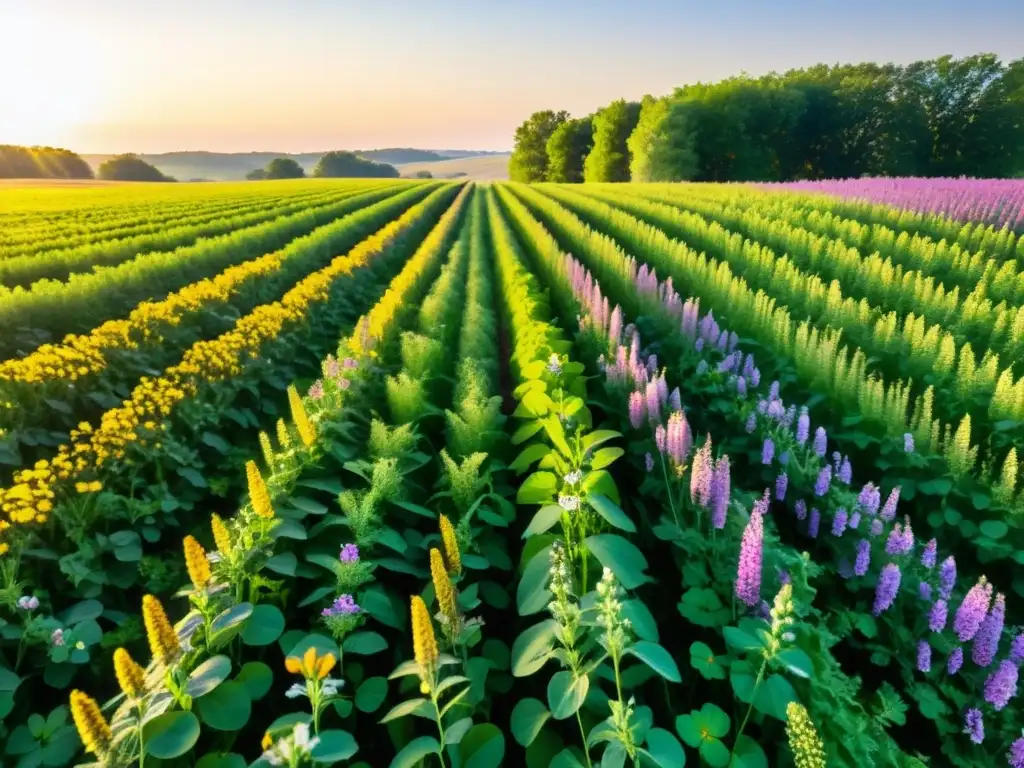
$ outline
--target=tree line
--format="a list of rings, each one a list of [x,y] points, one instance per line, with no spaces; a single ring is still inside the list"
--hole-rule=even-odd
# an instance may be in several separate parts
[[[390,164],[374,162],[363,158],[350,151],[333,151],[325,154],[318,161],[311,174],[314,178],[398,178],[401,174]],[[282,157],[272,159],[266,167],[249,172],[245,177],[250,180],[264,180],[304,178],[306,173],[303,167],[293,158]]]
[[[959,59],[947,56],[905,65],[867,63],[831,66],[825,64],[757,77],[737,76],[716,83],[681,86],[663,97],[645,96],[639,103],[619,99],[587,116],[573,119],[566,111],[543,110],[532,115],[517,128],[509,170],[511,179],[524,182],[724,181],[778,181],[869,176],[1000,177],[1024,175],[1024,58],[1005,64],[992,54],[980,54]]]
[[[84,159],[69,150],[43,146],[28,147],[13,145],[0,145],[0,178],[50,178],[73,179],[93,179],[93,170]]]

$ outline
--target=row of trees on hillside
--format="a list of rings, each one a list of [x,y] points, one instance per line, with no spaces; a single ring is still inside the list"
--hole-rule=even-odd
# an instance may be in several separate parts
[[[40,146],[29,147],[13,145],[0,145],[0,178],[49,178],[72,179],[93,179],[93,171],[87,162],[74,152],[64,149]]]
[[[958,59],[948,56],[903,66],[869,63],[834,66],[822,65],[756,78],[741,76],[715,83],[684,86],[663,97],[645,96],[641,102],[615,101],[591,115],[574,119],[565,111],[534,112],[516,131],[514,151],[508,168],[513,181],[773,181],[870,176],[954,176],[1003,177],[1024,174],[1024,58],[1005,65],[992,53]]]
[[[97,170],[97,177],[104,180],[144,182],[175,182],[175,178],[167,176],[154,166],[148,163],[136,154],[126,153],[111,158],[100,164]]]
[[[322,156],[315,166],[311,175],[318,178],[398,178],[400,174],[392,165],[366,160],[349,151],[332,151]],[[250,180],[263,180],[304,178],[306,174],[302,166],[292,158],[281,157],[272,159],[265,168],[252,171],[245,177]]]

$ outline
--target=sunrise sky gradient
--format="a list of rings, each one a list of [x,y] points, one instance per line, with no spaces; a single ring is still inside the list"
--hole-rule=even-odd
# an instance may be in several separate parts
[[[890,61],[902,63],[949,53],[993,52],[1008,60],[1024,56],[1024,17],[1019,0],[975,0],[969,3],[938,3],[921,0],[817,0],[721,0],[717,2],[566,0],[508,0],[504,3],[463,0],[182,0],[171,3],[123,0],[0,0],[0,143],[59,145],[84,153],[192,150],[293,152],[399,146],[509,150],[515,126],[536,109],[553,108],[583,115],[615,98],[667,93],[676,85],[748,72],[755,75],[819,62]]]

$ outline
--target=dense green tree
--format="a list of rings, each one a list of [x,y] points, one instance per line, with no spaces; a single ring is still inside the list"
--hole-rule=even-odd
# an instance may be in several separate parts
[[[432,179],[433,175],[431,171],[427,170],[419,170],[414,174],[414,178],[423,179]]]
[[[546,180],[551,182],[574,183],[583,182],[583,167],[585,159],[593,147],[593,133],[592,118],[588,117],[567,120],[557,126],[546,143],[547,163]]]
[[[262,168],[258,168],[251,171],[246,174],[246,179],[252,181],[266,180],[267,174],[266,169]]]
[[[584,180],[588,182],[624,182],[630,180],[630,159],[627,141],[637,124],[639,118],[640,104],[619,99],[597,112],[593,119],[593,148],[586,158],[584,165]]]
[[[75,179],[93,179],[93,171],[86,161],[77,154],[65,149],[38,146],[30,147],[11,145],[0,145],[0,178],[52,178]]]
[[[515,130],[514,147],[509,163],[509,176],[513,181],[530,182],[544,181],[547,177],[548,156],[547,151],[547,142],[558,126],[570,119],[568,112],[545,110],[534,113]]]
[[[695,135],[692,129],[686,106],[680,102],[670,98],[657,99],[646,95],[641,103],[640,113],[637,125],[627,141],[627,145],[631,158],[630,172],[632,182],[681,181],[693,178],[697,171],[697,156],[695,148]]]
[[[165,182],[174,180],[166,176],[155,167],[144,161],[137,155],[129,153],[116,156],[106,161],[98,167],[98,178],[106,180],[152,182]]]
[[[349,151],[334,151],[326,153],[319,161],[313,171],[313,177],[348,178],[398,178],[400,175],[397,169],[390,165],[366,160]]]
[[[267,165],[265,169],[265,178],[269,180],[276,179],[296,179],[305,177],[305,171],[302,167],[294,158],[273,158]]]

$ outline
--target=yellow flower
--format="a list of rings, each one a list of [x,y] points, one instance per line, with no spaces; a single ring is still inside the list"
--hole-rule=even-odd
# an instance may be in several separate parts
[[[793,755],[796,768],[826,768],[826,760],[822,742],[805,708],[796,702],[790,702],[787,707],[787,721],[786,730],[790,747]]]
[[[452,576],[456,576],[460,574],[462,569],[461,562],[461,558],[455,531],[448,517],[442,514],[440,517],[440,530],[445,559],[448,567],[448,571]]]
[[[435,591],[440,610],[447,622],[448,626],[454,630],[457,626],[458,620],[458,613],[455,592],[445,567],[443,559],[439,550],[431,547],[430,554],[430,568]]]
[[[226,555],[232,550],[232,543],[230,534],[226,525],[221,517],[215,513],[211,515],[211,526],[215,543],[218,549],[222,554]]]
[[[102,488],[102,483],[99,481],[92,481],[89,485],[89,491],[94,492],[99,492]]]
[[[79,690],[73,690],[70,695],[70,706],[74,722],[86,751],[102,757],[110,748],[113,736],[111,729],[95,700]]]
[[[180,652],[180,646],[176,632],[170,622],[162,605],[158,599],[150,594],[143,597],[142,613],[147,636],[153,657],[166,665],[170,665],[177,657]]]
[[[288,395],[291,414],[301,441],[306,448],[310,448],[314,443],[316,438],[315,431],[310,421],[306,412],[301,398],[294,385],[288,386]]]
[[[125,695],[131,698],[138,698],[145,690],[145,672],[132,658],[124,648],[118,648],[113,655],[113,660],[115,672],[119,685]]]
[[[184,538],[184,550],[187,572],[196,590],[203,590],[212,577],[211,568],[204,549],[193,536],[189,535]]]
[[[269,519],[274,517],[274,512],[265,483],[255,462],[250,460],[246,464],[247,481],[251,504],[256,515],[260,517]]]
[[[272,737],[268,730],[264,735],[261,744],[261,748],[265,751],[269,750],[273,746],[274,742]]]
[[[276,430],[277,438],[282,450],[287,450],[290,448],[291,440],[288,432],[286,423],[283,419],[279,419],[276,424]]]
[[[336,664],[336,658],[331,652],[318,657],[315,647],[309,647],[301,658],[292,656],[286,658],[286,670],[294,674],[300,674],[307,678],[319,680],[325,679]]]
[[[411,619],[415,661],[420,665],[421,690],[424,694],[429,693],[429,680],[432,679],[434,669],[439,657],[439,652],[430,615],[425,603],[420,596],[416,595],[411,598]]]

